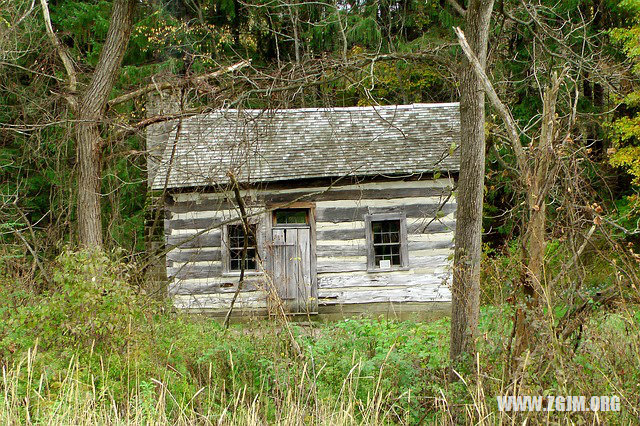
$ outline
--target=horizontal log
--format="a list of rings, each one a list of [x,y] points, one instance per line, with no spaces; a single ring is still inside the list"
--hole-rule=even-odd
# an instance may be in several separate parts
[[[430,256],[421,256],[419,257],[413,256],[409,252],[409,268],[445,268],[451,265],[451,261],[448,255],[435,254]]]
[[[318,259],[325,257],[363,256],[367,256],[367,249],[366,244],[359,244],[355,245],[347,244],[338,244],[326,245],[318,245],[316,251]],[[408,246],[409,255],[411,258],[411,252],[420,251],[452,248],[454,245],[453,240],[445,240],[437,241],[419,241],[415,242],[409,241]]]
[[[357,221],[363,220],[364,216],[368,214],[385,213],[405,213],[408,218],[432,218],[441,206],[440,204],[415,204],[403,205],[401,204],[397,206],[381,207],[371,207],[364,205],[357,207],[336,207],[320,208],[316,209],[316,221],[331,222],[335,223]],[[450,214],[456,210],[456,205],[447,203],[440,211],[444,215]]]
[[[218,279],[210,279],[205,281],[201,280],[191,279],[177,280],[169,284],[168,289],[169,296],[178,295],[213,294],[235,293],[238,285],[238,277],[232,277],[224,278],[222,277]],[[265,285],[261,280],[245,280],[240,293],[262,290]]]
[[[221,233],[218,229],[217,231],[204,233],[194,237],[193,234],[171,235],[167,236],[167,245],[171,247],[172,246],[179,248],[219,248],[221,245]]]
[[[409,256],[411,256],[411,252],[422,250],[435,250],[440,249],[453,248],[454,244],[453,240],[444,240],[442,241],[434,241],[408,242],[408,246]]]
[[[408,288],[378,289],[361,289],[357,288],[343,289],[319,289],[319,305],[342,304],[354,304],[365,303],[388,302],[400,303],[405,302],[450,301],[450,293],[443,291],[439,288],[425,287],[427,288],[415,287],[406,287]]]
[[[317,262],[317,274],[329,273],[367,271],[367,266],[366,257],[361,261],[355,261],[350,258],[330,257],[318,257]],[[434,251],[433,255],[425,256],[416,256],[409,253],[409,261],[408,268],[445,268],[452,265],[447,255],[443,255],[438,251]]]
[[[442,233],[432,233],[426,232],[428,233],[412,233],[408,234],[408,239],[409,243],[431,242],[438,241],[454,241],[454,232]]]
[[[207,261],[217,261],[221,260],[221,250],[219,249],[199,248],[194,249],[175,249],[170,251],[166,256],[167,260],[174,262],[184,262]]]
[[[443,205],[445,198],[441,197],[410,197],[408,198],[378,199],[356,199],[329,201],[320,201],[315,203],[316,209],[337,208],[344,208],[367,207],[370,209],[375,208],[401,208],[401,206],[413,205],[430,206],[430,205],[439,206]],[[446,204],[457,205],[456,200],[448,200]]]
[[[352,229],[337,228],[335,229],[324,227],[316,232],[318,241],[325,240],[342,240],[365,239],[365,232],[364,227]],[[424,233],[434,234],[437,233],[449,233],[455,230],[455,221],[442,221],[436,220],[429,224],[429,225]],[[407,230],[408,234],[414,234],[423,233],[423,228],[430,222],[427,220],[407,224]]]
[[[334,274],[322,275],[318,277],[318,289],[326,289],[352,287],[386,287],[403,286],[408,287],[412,286],[437,288],[443,285],[443,277],[439,274],[414,274],[401,271],[395,272],[372,273],[362,274]]]
[[[316,248],[316,252],[318,259],[325,257],[333,257],[356,256],[366,256],[367,252],[366,247],[363,245],[360,246],[356,245],[318,245]]]
[[[367,265],[366,256],[360,256],[364,259],[355,261],[348,257],[346,259],[338,257],[328,258],[318,258],[317,260],[316,269],[318,274],[324,273],[343,272],[366,271]]]
[[[233,293],[225,293],[223,294],[181,295],[177,295],[173,297],[173,302],[175,307],[181,309],[228,309],[231,301],[234,295]],[[239,294],[235,304],[234,309],[261,308],[266,308],[267,304],[266,299],[266,292],[262,291],[254,291]]]
[[[428,234],[445,233],[449,233],[455,230],[455,220],[445,220],[444,218],[441,220],[435,220],[431,223],[430,220],[424,220],[412,222],[407,224],[407,233],[409,234],[408,238],[412,234]]]
[[[167,267],[167,276],[171,278],[178,279],[207,278],[213,278],[221,275],[222,271],[221,264],[220,262],[211,262],[213,263],[203,265],[191,263],[179,264],[180,266]]]
[[[204,198],[194,201],[189,201],[175,202],[171,205],[166,207],[168,211],[174,214],[179,214],[193,212],[231,210],[237,210],[238,206],[232,195],[230,199],[225,197],[217,199],[210,199]],[[256,203],[256,201],[246,196],[244,200],[246,208],[252,207],[256,208],[261,206],[263,203]]]
[[[365,232],[364,228],[348,229],[325,229],[316,231],[316,236],[317,241],[324,240],[340,240],[365,239]]]
[[[233,218],[226,218],[219,217],[215,218],[208,218],[186,219],[169,219],[169,230],[195,229],[201,230],[204,229],[220,229],[222,224]]]
[[[179,213],[173,213],[171,212],[167,214],[168,219],[175,220],[202,219],[217,219],[223,221],[235,220],[241,217],[240,209],[234,209],[210,210],[190,211]],[[265,213],[265,209],[264,206],[259,206],[255,207],[247,207],[246,210],[251,219],[255,220]]]
[[[362,199],[387,199],[417,197],[442,196],[446,197],[449,193],[451,189],[440,187],[430,187],[425,183],[425,187],[421,188],[415,188],[417,187],[389,189],[384,187],[371,189],[361,189],[356,186],[348,189],[334,189],[318,194],[317,191],[310,190],[305,192],[283,193],[275,193],[265,194],[262,199],[268,204],[287,203],[303,197],[304,201],[314,202],[321,201],[355,200]]]

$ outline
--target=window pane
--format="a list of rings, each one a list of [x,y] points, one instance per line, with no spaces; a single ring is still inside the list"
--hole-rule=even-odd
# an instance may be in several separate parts
[[[280,210],[275,210],[274,215],[276,224],[308,224],[308,215],[306,209],[282,209]]]
[[[380,260],[389,260],[392,266],[402,266],[401,258],[400,220],[388,220],[386,221],[371,221],[371,228],[374,252],[374,265],[380,266]]]
[[[231,271],[237,271],[241,270],[242,260],[242,254],[244,247],[244,226],[241,224],[228,225],[228,232],[229,267]],[[256,270],[257,261],[256,260],[256,224],[249,224],[249,232],[247,244],[246,258],[244,264],[245,266],[244,270]]]

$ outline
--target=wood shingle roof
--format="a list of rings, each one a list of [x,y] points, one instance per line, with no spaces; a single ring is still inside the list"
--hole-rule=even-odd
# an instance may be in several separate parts
[[[348,175],[370,176],[445,171],[455,172],[459,170],[460,113],[458,103],[315,109],[258,110],[220,110],[183,119],[180,126],[174,121],[163,134],[154,135],[165,145],[152,182],[152,189],[175,188],[222,184],[227,182],[227,172],[231,169],[241,182],[265,182],[307,178],[336,177]]]

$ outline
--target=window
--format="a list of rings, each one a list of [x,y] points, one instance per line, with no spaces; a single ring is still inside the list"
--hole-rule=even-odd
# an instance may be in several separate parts
[[[368,255],[368,270],[379,270],[405,268],[408,266],[406,226],[406,220],[404,214],[388,213],[390,214],[383,214],[369,215],[365,216],[366,232]]]
[[[385,221],[372,221],[371,224],[373,241],[374,259],[374,264],[379,266],[381,260],[389,260],[391,266],[401,266],[400,255],[401,250],[400,235],[400,220],[387,220]]]
[[[244,246],[244,235],[245,237],[244,226],[241,224],[227,225],[228,268],[229,271],[240,271],[242,264],[242,254]],[[249,231],[246,255],[244,266],[244,270],[257,271],[257,261],[256,224],[249,224]]]
[[[274,224],[278,225],[299,224],[308,224],[308,209],[292,208],[288,209],[280,209],[274,211]]]

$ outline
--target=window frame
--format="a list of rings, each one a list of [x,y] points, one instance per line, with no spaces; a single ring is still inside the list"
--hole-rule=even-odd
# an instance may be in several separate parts
[[[406,220],[406,212],[390,213],[369,214],[365,215],[365,231],[367,250],[367,272],[385,272],[403,270],[409,269],[408,246],[408,242]],[[381,221],[399,221],[400,243],[400,265],[393,265],[388,269],[382,269],[375,264],[375,254],[373,233],[372,226],[372,222],[378,222]]]
[[[231,252],[229,230],[231,226],[243,226],[242,220],[233,223],[225,224],[222,229],[221,250],[222,276],[239,276],[241,272],[240,270],[231,270]],[[245,269],[244,276],[255,275],[259,275],[263,273],[259,260],[258,260],[261,256],[260,247],[261,243],[260,222],[257,220],[249,220],[248,224],[255,227],[256,244],[255,248],[256,252],[256,269]]]

